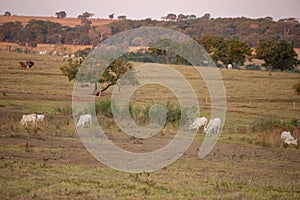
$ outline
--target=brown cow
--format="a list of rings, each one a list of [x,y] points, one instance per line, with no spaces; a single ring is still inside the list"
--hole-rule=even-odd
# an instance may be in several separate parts
[[[26,69],[27,68],[27,64],[26,66],[25,62],[21,61],[18,63],[20,64],[19,68],[24,69],[22,68]]]
[[[20,66],[19,68],[21,68],[24,69],[22,68],[26,69],[28,67],[30,69],[34,66],[34,62],[30,60],[29,60],[25,62],[21,61],[19,62]]]
[[[26,64],[30,69],[34,66],[34,62],[30,60],[28,60],[27,62],[26,60]]]

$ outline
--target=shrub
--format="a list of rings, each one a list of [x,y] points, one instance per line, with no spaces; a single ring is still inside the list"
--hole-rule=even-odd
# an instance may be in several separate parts
[[[261,70],[260,66],[258,65],[253,64],[249,64],[247,65],[246,66],[246,70]]]
[[[291,119],[287,121],[282,121],[275,119],[271,117],[262,117],[258,118],[252,123],[250,127],[253,132],[262,132],[275,129],[281,129],[289,131],[294,131],[295,128],[300,128],[300,123],[298,119],[294,118]]]
[[[21,48],[17,48],[14,50],[18,53],[22,53],[23,52]]]
[[[66,115],[71,115],[72,113],[72,107],[68,105],[65,105],[61,106],[55,106],[54,108],[55,112],[56,112]]]
[[[105,99],[101,101],[96,103],[95,106],[95,108],[96,114],[100,114],[106,117],[111,118],[113,117],[113,115],[111,107],[112,102],[111,99]]]
[[[270,117],[261,117],[259,118],[258,118],[250,125],[250,129],[254,132],[262,132],[268,130],[270,130],[276,127],[280,126],[281,122],[280,121]]]

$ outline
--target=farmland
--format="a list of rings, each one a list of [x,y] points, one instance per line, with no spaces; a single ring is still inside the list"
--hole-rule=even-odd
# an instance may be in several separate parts
[[[203,140],[203,131],[199,132],[190,148],[184,153],[182,157],[170,165],[158,171],[149,173],[132,174],[114,170],[97,161],[84,147],[77,135],[70,110],[72,96],[73,82],[69,82],[60,72],[59,67],[65,62],[61,56],[55,56],[0,52],[1,63],[0,68],[1,72],[0,77],[1,88],[0,101],[1,120],[0,135],[0,199],[7,199],[143,199],[296,199],[300,198],[300,158],[299,149],[293,147],[283,148],[275,142],[262,139],[269,134],[273,134],[272,139],[279,138],[280,128],[263,132],[251,130],[251,125],[259,119],[264,118],[273,118],[283,121],[300,118],[300,96],[295,95],[292,87],[300,78],[300,73],[279,72],[253,71],[220,69],[226,90],[227,108],[225,125],[220,140],[208,156],[201,160],[197,158],[197,150]],[[147,150],[161,147],[173,138],[176,127],[168,126],[152,139],[139,140],[139,142],[121,132],[112,120],[98,116],[110,139],[119,146],[131,151],[143,149]],[[191,84],[197,96],[202,114],[210,119],[210,100],[208,90],[203,80],[197,75],[192,67],[185,66],[171,65],[171,67],[180,72]],[[176,97],[165,88],[156,85],[144,86],[136,91],[132,99],[133,104],[145,104],[153,102],[165,102]],[[37,128],[23,127],[19,124],[20,116],[25,113],[42,113],[46,114],[46,120]],[[18,69],[18,61],[30,59],[35,60],[35,67],[30,70],[24,70]],[[110,97],[111,89],[95,101],[100,101]],[[299,129],[294,129],[293,135],[300,139]],[[133,63],[134,67],[138,68],[141,63]]]

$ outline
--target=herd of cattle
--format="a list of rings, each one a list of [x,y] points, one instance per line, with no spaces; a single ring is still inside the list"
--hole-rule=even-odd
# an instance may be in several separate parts
[[[20,124],[27,127],[30,122],[32,126],[35,127],[39,124],[37,123],[44,121],[45,117],[45,115],[41,114],[29,114],[27,115],[22,115],[22,117],[20,121]],[[87,125],[91,125],[92,123],[92,116],[89,114],[85,114],[87,115],[81,115],[76,125],[78,127],[83,127]]]
[[[199,117],[201,118],[196,118],[193,123],[189,126],[189,129],[195,129],[198,131],[202,126],[204,129],[204,133],[207,134],[218,134],[220,133],[221,125],[221,120],[218,118],[214,118],[209,121],[204,117]],[[37,126],[37,123],[40,122],[44,121],[45,116],[41,114],[31,114],[27,115],[23,115],[21,121],[20,119],[20,124],[24,126],[28,126],[28,123],[32,123],[32,126]],[[294,145],[298,145],[297,139],[296,139],[292,136],[290,132],[284,131],[281,134],[281,140],[283,144],[284,145],[288,145],[292,144]],[[91,114],[87,114],[83,115],[80,115],[80,116],[76,124],[77,127],[81,127],[90,126],[92,125],[92,118]]]

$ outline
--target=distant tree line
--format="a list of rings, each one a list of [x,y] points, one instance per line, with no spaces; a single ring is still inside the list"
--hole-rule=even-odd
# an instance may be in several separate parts
[[[91,22],[88,19],[94,15],[86,12],[78,16],[82,21],[82,25],[73,27],[63,26],[60,24],[47,21],[31,20],[24,28],[20,22],[9,22],[5,23],[0,26],[0,41],[5,41],[19,43],[25,42],[34,43],[51,43],[74,44],[95,44],[107,38],[111,35],[128,30],[141,27],[151,26],[167,28],[179,31],[199,40],[206,36],[216,36],[221,37],[227,40],[235,40],[245,42],[251,47],[257,47],[259,40],[276,40],[274,41],[285,40],[294,47],[300,48],[300,25],[298,21],[293,18],[280,20],[276,22],[270,17],[255,19],[251,19],[243,17],[239,18],[219,18],[215,19],[211,18],[209,13],[198,18],[192,15],[185,15],[181,14],[177,16],[170,13],[167,17],[176,19],[176,21],[170,20],[164,21],[153,20],[149,18],[142,20],[123,20],[113,21],[108,25],[104,27],[93,27]],[[66,14],[64,11],[56,12],[57,18],[63,18]],[[113,14],[109,17],[113,18]]]
[[[142,20],[131,20],[113,21],[109,25],[113,34],[140,27],[150,26],[161,27],[179,31],[190,36],[190,37],[200,39],[205,36],[219,36],[229,40],[236,40],[245,42],[251,47],[257,47],[259,40],[284,40],[290,43],[294,47],[300,48],[300,23],[293,18],[286,19],[282,19],[276,22],[270,17],[256,19],[252,19],[243,17],[237,18],[219,18],[215,19],[211,18],[209,12],[203,16],[198,18],[194,18],[196,16],[188,15],[186,16],[182,15],[175,16],[177,15],[170,13],[164,18],[167,20],[153,20],[149,18]],[[186,19],[187,16],[192,18],[193,19]]]
[[[164,16],[160,18],[163,20],[175,21],[178,20],[176,21],[187,20],[195,19],[197,18],[196,15],[192,14],[190,15],[186,15],[182,14],[182,13],[177,16],[177,15],[173,13],[169,13],[169,14],[166,15],[168,16]],[[207,20],[211,18],[211,15],[208,13],[206,13],[201,17],[198,19],[207,19]]]
[[[59,23],[56,23],[48,21],[36,20],[30,20],[27,25],[23,26],[21,22],[9,22],[5,23],[0,26],[0,41],[7,42],[12,42],[22,44],[27,44],[30,46],[35,46],[39,43],[52,44],[62,44],[85,45],[96,45],[103,40],[107,38],[111,35],[110,27],[100,26],[102,27],[93,26],[90,24],[85,24],[74,26],[76,27],[63,26]]]

